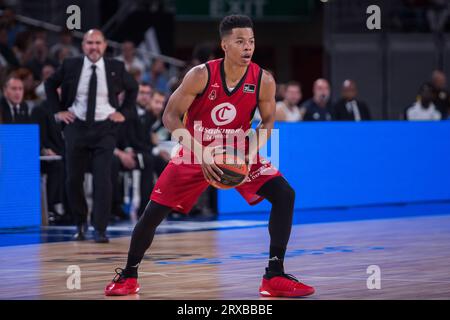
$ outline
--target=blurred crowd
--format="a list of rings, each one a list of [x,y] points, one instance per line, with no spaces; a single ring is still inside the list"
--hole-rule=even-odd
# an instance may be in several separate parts
[[[401,1],[393,1],[390,5],[392,10],[389,19],[393,31],[410,32],[428,32],[441,33],[450,29],[449,21],[450,5],[448,0],[403,0]]]
[[[359,98],[357,84],[355,81],[348,79],[343,82],[340,87],[340,95],[334,103],[331,98],[331,90],[330,83],[325,79],[317,79],[314,83],[313,87],[312,98],[304,100],[301,84],[295,81],[291,81],[285,84],[278,84],[277,88],[276,121],[298,122],[299,121],[365,121],[373,119],[369,106],[364,102],[364,98]],[[398,118],[400,120],[420,120],[424,121],[445,120],[449,120],[450,110],[450,94],[447,87],[447,79],[445,73],[440,70],[433,70],[430,76],[430,79],[422,84],[416,93],[411,94],[412,100],[411,105],[405,106],[403,111]],[[258,113],[255,113],[255,120],[259,119]]]
[[[11,9],[6,9],[0,19],[0,82],[2,89],[0,96],[0,123],[8,124],[21,123],[37,123],[40,127],[41,156],[45,159],[60,156],[62,161],[41,161],[41,172],[47,175],[47,199],[51,223],[71,223],[71,217],[64,186],[66,175],[64,168],[64,138],[61,131],[61,123],[57,121],[47,105],[44,83],[57,69],[65,58],[81,55],[79,45],[69,30],[63,30],[55,43],[49,43],[47,30],[39,29],[31,29],[17,22]],[[195,48],[192,60],[174,76],[168,72],[168,66],[161,59],[155,58],[150,61],[142,58],[138,53],[133,42],[125,40],[121,47],[121,54],[114,57],[124,62],[126,70],[135,78],[139,85],[137,100],[137,117],[122,126],[114,153],[112,176],[113,184],[113,220],[129,219],[124,203],[133,184],[132,171],[139,171],[142,181],[154,181],[162,171],[170,158],[170,134],[164,127],[161,119],[167,99],[176,88],[187,71],[193,66],[215,58],[211,47],[201,45]],[[301,83],[294,81],[278,84],[276,96],[276,120],[289,122],[308,121],[363,121],[372,119],[370,108],[358,94],[358,84],[349,78],[341,84],[340,97],[334,102],[331,98],[331,86],[328,80],[320,78],[314,81],[312,98],[304,100]],[[448,120],[450,108],[450,98],[445,75],[441,70],[434,70],[429,78],[419,89],[417,93],[412,93],[411,106],[405,106],[404,113],[400,117],[406,120]],[[211,187],[203,198],[202,196],[192,212],[207,215],[215,211],[215,192]],[[151,190],[146,190],[153,185],[143,183],[140,187],[140,195],[141,203],[136,206],[137,216],[142,212]],[[258,120],[259,115],[256,111],[254,120]],[[147,157],[152,154],[151,162]]]
[[[45,83],[55,72],[66,58],[82,55],[79,39],[74,39],[73,34],[67,30],[60,31],[57,41],[50,42],[50,36],[46,30],[28,27],[17,22],[13,10],[5,9],[0,19],[0,84],[2,88],[0,95],[0,124],[20,124],[37,123],[40,129],[41,172],[47,177],[46,190],[50,223],[59,224],[71,223],[73,219],[68,204],[64,181],[68,178],[65,168],[65,147],[63,129],[64,124],[55,117],[46,97]],[[171,145],[169,132],[164,128],[161,118],[168,96],[179,81],[175,79],[170,79],[167,65],[157,57],[148,62],[138,56],[134,43],[126,40],[121,46],[120,55],[116,56],[113,52],[108,51],[108,55],[124,62],[125,68],[135,79],[139,85],[136,103],[136,117],[120,126],[112,167],[113,197],[111,220],[130,219],[129,211],[134,209],[137,216],[141,214],[147,202],[152,184],[144,181],[153,181],[162,171],[170,158]],[[138,189],[134,186],[136,179],[143,182]],[[86,193],[93,192],[87,183]],[[133,178],[135,172],[139,172],[140,178]],[[133,203],[133,197],[138,199],[138,203]],[[128,209],[125,205],[128,197]],[[203,204],[202,213],[206,210]]]

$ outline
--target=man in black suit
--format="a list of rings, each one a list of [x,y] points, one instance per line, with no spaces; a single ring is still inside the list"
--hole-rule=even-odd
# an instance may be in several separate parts
[[[442,116],[442,119],[448,119],[450,112],[450,93],[447,87],[447,80],[446,76],[444,72],[440,70],[433,70],[430,86],[431,84],[433,91],[433,102]]]
[[[139,218],[142,215],[154,186],[154,172],[159,176],[167,163],[161,156],[152,154],[154,145],[151,138],[152,132],[152,125],[156,121],[146,109],[150,107],[152,95],[151,87],[147,84],[140,84],[134,116],[121,125],[117,146],[114,153],[112,176],[113,182],[113,210],[119,217],[121,213],[120,207],[121,203],[120,184],[117,182],[120,170],[141,170],[140,189],[140,204],[136,211]],[[157,94],[162,95],[163,100],[161,102],[162,106],[166,97],[160,92],[152,93]]]
[[[47,200],[49,211],[49,221],[55,224],[67,223],[70,221],[68,211],[69,207],[66,202],[65,183],[65,177],[64,162],[62,159],[53,161],[41,161],[41,172],[47,174]],[[31,115],[32,122],[39,125],[40,137],[40,154],[44,156],[59,156],[64,157],[64,142],[62,134],[61,123],[57,123],[46,99],[39,105],[33,108]]]
[[[371,115],[369,110],[366,104],[361,101],[356,99],[358,93],[357,90],[356,83],[352,80],[345,80],[342,85],[341,94],[342,98],[334,105],[333,110],[333,120],[350,121],[354,121],[371,120]]]
[[[0,101],[0,111],[2,115],[2,122],[5,124],[26,124],[31,122],[31,120],[27,103],[23,101],[24,93],[24,86],[22,80],[18,78],[13,74],[7,78],[3,87],[3,96]]]
[[[320,78],[315,81],[313,87],[313,97],[305,102],[302,106],[303,113],[304,111],[303,121],[332,121],[332,116],[330,94],[330,85],[327,79]]]
[[[137,93],[137,83],[126,71],[123,63],[119,61],[103,58],[107,45],[106,40],[101,31],[94,29],[88,31],[84,36],[82,44],[84,56],[64,60],[60,68],[46,81],[45,85],[47,98],[58,120],[65,122],[64,133],[66,150],[67,182],[67,188],[69,204],[76,219],[77,229],[74,240],[84,240],[87,227],[87,205],[84,194],[83,183],[83,178],[88,166],[88,161],[92,160],[92,167],[94,189],[93,204],[93,225],[95,229],[94,238],[96,242],[103,243],[110,242],[106,235],[106,230],[111,209],[111,165],[113,153],[116,144],[117,124],[129,118],[135,105]],[[119,106],[118,95],[125,91],[123,103]],[[61,99],[58,98],[57,87],[61,87]]]

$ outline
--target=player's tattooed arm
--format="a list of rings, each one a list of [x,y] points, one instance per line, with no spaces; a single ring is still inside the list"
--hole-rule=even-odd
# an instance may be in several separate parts
[[[272,75],[268,71],[263,70],[263,74],[261,80],[259,94],[259,101],[258,106],[261,120],[256,129],[257,144],[252,144],[249,151],[248,159],[254,159],[259,149],[264,146],[267,142],[271,134],[274,124],[276,112],[276,104],[275,97],[276,87],[276,83]],[[267,130],[267,134],[259,134],[259,130]]]

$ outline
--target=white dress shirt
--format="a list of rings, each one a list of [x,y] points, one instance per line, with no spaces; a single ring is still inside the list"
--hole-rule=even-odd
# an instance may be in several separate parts
[[[113,114],[117,110],[110,105],[108,95],[108,90],[104,60],[102,57],[101,59],[96,62],[97,89],[95,113],[95,121],[102,121],[107,119],[112,112]],[[84,59],[77,90],[76,96],[73,104],[68,110],[72,112],[81,120],[85,121],[87,109],[88,99],[89,83],[92,72],[91,66],[94,64],[85,55]]]
[[[347,112],[348,111],[349,113],[353,113],[356,122],[357,121],[361,121],[361,117],[357,103],[355,100],[353,100],[346,103]]]
[[[442,116],[440,112],[441,111],[438,111],[436,107],[432,102],[428,108],[424,108],[420,102],[421,101],[418,101],[408,108],[406,112],[407,120],[417,120],[427,121],[434,120],[441,120]]]
[[[7,100],[10,110],[13,121],[17,120],[15,118],[14,108],[15,109],[17,110],[17,114],[20,114],[20,104],[14,106],[11,101],[10,102],[7,98]]]
[[[284,101],[280,101],[276,103],[276,108],[283,111],[285,115],[285,117],[284,121],[289,122],[294,122],[301,121],[302,119],[302,115],[298,106],[296,105],[291,108],[290,108],[286,105]]]
[[[146,72],[145,71],[145,65],[143,61],[137,57],[136,56],[134,57],[132,62],[130,63],[129,63],[124,59],[123,55],[121,55],[116,57],[117,60],[124,62],[126,71],[130,71],[131,68],[139,70],[142,73]]]

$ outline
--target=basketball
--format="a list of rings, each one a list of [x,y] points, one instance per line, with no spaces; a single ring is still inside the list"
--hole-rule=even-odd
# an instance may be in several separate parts
[[[219,189],[229,189],[235,187],[243,182],[246,178],[248,174],[248,167],[245,163],[243,155],[239,153],[236,149],[229,147],[221,147],[216,149],[213,158],[215,163],[223,172],[220,182],[214,181],[209,183],[213,186]]]

